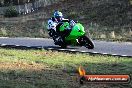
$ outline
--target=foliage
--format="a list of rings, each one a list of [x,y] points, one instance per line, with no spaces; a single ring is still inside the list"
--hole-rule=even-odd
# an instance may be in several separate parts
[[[1,0],[0,3],[3,2],[4,5],[7,6],[11,4],[15,5],[28,3],[31,2],[38,1],[36,0]]]
[[[74,13],[73,11],[69,13],[67,17],[67,18],[71,19],[75,19],[79,17],[79,16],[75,11]]]
[[[18,13],[15,7],[14,6],[10,6],[5,10],[4,15],[6,17],[17,17],[18,15]]]

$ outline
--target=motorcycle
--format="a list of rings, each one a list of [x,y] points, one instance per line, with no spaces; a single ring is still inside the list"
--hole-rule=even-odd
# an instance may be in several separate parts
[[[65,22],[61,23],[60,27],[57,29],[61,32],[65,31],[63,30],[68,30],[69,28],[70,32],[69,35],[64,38],[64,42],[57,43],[57,44],[55,42],[55,46],[56,45],[62,46],[60,47],[65,48],[69,45],[76,46],[83,46],[89,49],[93,49],[94,48],[94,44],[91,38],[86,36],[86,33],[82,24],[80,23],[76,23],[72,20],[69,22]]]

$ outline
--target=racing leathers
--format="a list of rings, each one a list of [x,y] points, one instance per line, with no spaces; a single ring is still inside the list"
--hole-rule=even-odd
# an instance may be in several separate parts
[[[60,43],[64,44],[65,42],[64,41],[65,37],[69,35],[70,31],[69,29],[67,30],[65,30],[62,32],[59,31],[59,27],[64,23],[62,22],[70,22],[70,20],[68,19],[64,19],[63,17],[62,21],[59,22],[53,17],[49,19],[48,22],[48,29],[50,37],[52,37],[55,43],[56,44]]]

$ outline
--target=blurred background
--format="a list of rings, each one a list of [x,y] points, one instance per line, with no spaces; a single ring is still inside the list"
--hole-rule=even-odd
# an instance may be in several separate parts
[[[47,21],[51,16],[52,18],[54,10],[61,10],[65,18],[76,20],[84,25],[86,31],[90,33],[92,38],[96,40],[100,40],[121,41],[127,41],[132,42],[132,0],[0,0],[0,37],[33,37],[37,38],[40,37],[45,38],[49,37],[47,33]]]

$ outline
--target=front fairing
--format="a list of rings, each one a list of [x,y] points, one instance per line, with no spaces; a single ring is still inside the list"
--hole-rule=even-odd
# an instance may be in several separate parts
[[[76,39],[81,36],[85,35],[85,31],[83,26],[81,25],[83,24],[77,23],[72,27],[72,30],[70,34],[66,39],[67,40]]]

